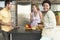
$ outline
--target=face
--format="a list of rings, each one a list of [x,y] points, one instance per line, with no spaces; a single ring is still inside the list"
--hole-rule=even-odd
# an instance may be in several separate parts
[[[37,10],[36,6],[32,6],[34,7],[32,8],[34,12],[37,12]]]
[[[10,8],[11,10],[12,5],[11,1],[10,4],[7,4],[9,10]]]
[[[50,7],[48,3],[44,3],[43,6],[44,11],[48,11],[50,8]]]

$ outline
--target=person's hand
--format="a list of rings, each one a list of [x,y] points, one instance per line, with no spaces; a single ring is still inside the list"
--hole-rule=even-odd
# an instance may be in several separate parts
[[[7,22],[9,23],[2,23],[2,25],[8,26],[12,26],[12,22]]]
[[[19,28],[19,26],[15,26],[15,28]]]
[[[44,27],[44,25],[43,24],[39,24],[38,27],[39,29],[43,29]]]
[[[12,26],[12,23],[10,22],[6,24],[8,26]]]
[[[0,25],[9,26],[13,25],[12,24],[12,22],[7,22],[9,23],[2,22],[0,19]]]

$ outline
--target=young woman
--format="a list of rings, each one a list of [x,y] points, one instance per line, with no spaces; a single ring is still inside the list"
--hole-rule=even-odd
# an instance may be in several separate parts
[[[39,22],[40,24],[42,19],[42,14],[40,10],[39,9],[38,5],[34,4],[32,6],[32,12],[30,14],[30,19],[32,28],[33,26],[37,26]]]
[[[43,20],[44,24],[44,27],[42,32],[42,36],[40,40],[54,40],[54,29],[56,26],[56,21],[54,13],[51,11],[51,2],[47,0],[46,0],[44,1],[43,1],[42,5],[45,12],[44,19],[43,17],[44,22]]]

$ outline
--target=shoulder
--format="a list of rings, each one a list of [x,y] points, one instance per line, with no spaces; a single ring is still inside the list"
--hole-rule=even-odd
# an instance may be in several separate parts
[[[49,14],[53,14],[55,13],[51,10],[49,10],[48,12]]]
[[[0,15],[4,15],[5,13],[4,7],[0,12]]]
[[[2,12],[2,10],[0,10],[0,15]]]
[[[47,14],[48,17],[53,19],[54,17],[55,19],[55,15],[53,11],[49,11]]]
[[[1,9],[0,12],[0,16],[2,16],[3,11]]]
[[[38,11],[39,15],[42,15],[42,12],[40,11]]]
[[[4,12],[4,9],[3,9],[1,10],[0,11],[0,12]]]
[[[52,16],[55,15],[53,11],[49,10],[47,13],[47,14]]]
[[[31,12],[30,15],[33,15],[33,12]]]

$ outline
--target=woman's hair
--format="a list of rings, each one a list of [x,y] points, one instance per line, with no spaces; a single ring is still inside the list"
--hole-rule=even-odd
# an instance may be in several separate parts
[[[44,3],[48,3],[51,8],[51,2],[48,0],[44,0],[46,1],[43,1],[42,5],[43,7]]]
[[[40,10],[38,5],[36,4],[32,4],[32,8],[34,6],[38,9],[36,10]]]

